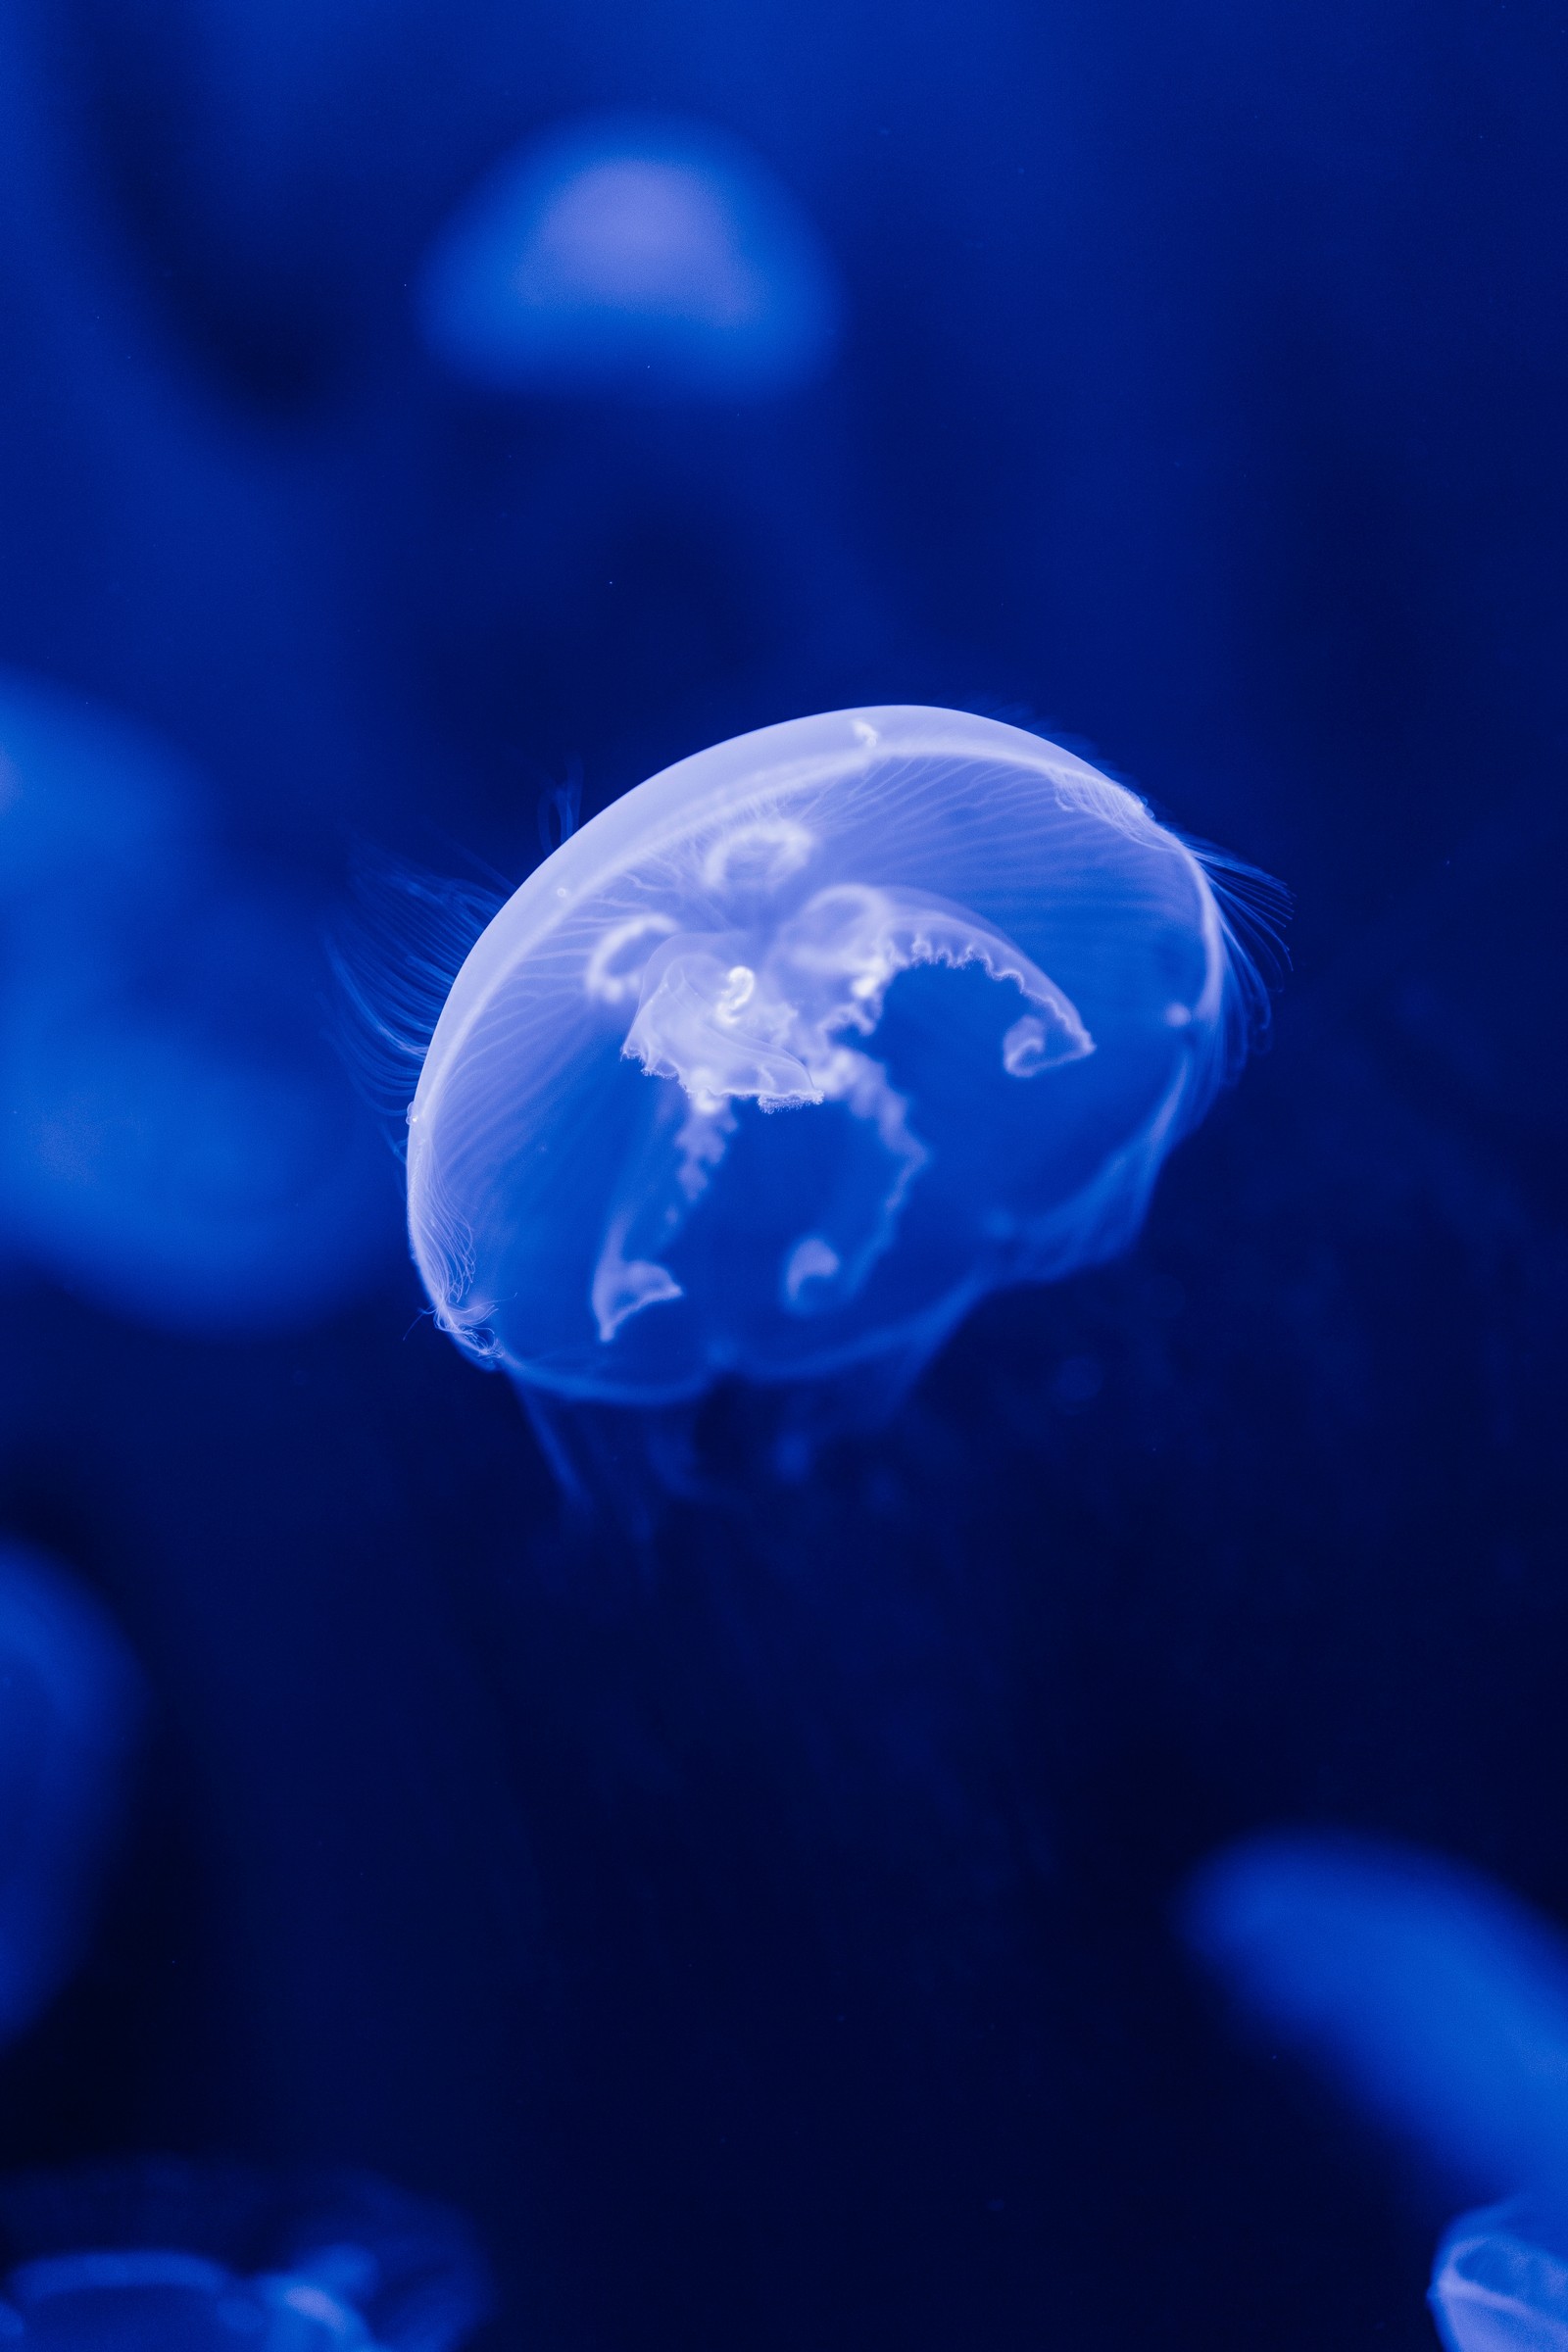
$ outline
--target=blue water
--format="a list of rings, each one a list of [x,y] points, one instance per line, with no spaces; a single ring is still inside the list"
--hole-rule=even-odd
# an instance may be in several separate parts
[[[107,1612],[146,1692],[139,1765],[105,1823],[74,1959],[0,2057],[0,2178],[100,2158],[355,2167],[473,2224],[499,2282],[481,2346],[848,2352],[1431,2347],[1427,2284],[1449,2225],[1523,2185],[1441,2177],[1305,2040],[1249,2034],[1174,1921],[1195,1870],[1246,1838],[1322,1835],[1433,1855],[1562,1931],[1565,1730],[1562,966],[1564,35],[1539,7],[1098,7],[629,9],[21,2],[0,47],[0,1540],[47,1554]],[[507,903],[614,828],[649,779],[762,729],[889,709],[959,712],[1063,749],[1200,846],[1238,946],[1274,990],[1269,1043],[1162,1159],[1107,1253],[1008,1259],[1021,1225],[1062,1200],[1003,1130],[1016,1101],[1063,1106],[1027,1133],[1072,1159],[1071,1102],[1114,1068],[1087,984],[1028,922],[1050,890],[1016,836],[990,877],[838,866],[769,922],[647,889],[636,999],[599,1004],[626,1134],[608,1149],[568,1091],[516,1143],[576,1167],[507,1234],[488,1288],[518,1365],[567,1299],[587,1360],[682,1361],[664,1420],[620,1389],[574,1426],[452,1345],[403,1236],[408,1103],[456,975]],[[732,1046],[818,1060],[811,992],[777,990],[818,887],[857,979],[962,909],[987,953],[895,970],[844,1096],[770,1108],[687,1022],[688,982]],[[430,288],[487,189],[501,208],[448,289],[490,360],[435,331]],[[250,2280],[289,2267],[264,2243],[201,2244],[138,2237]],[[48,813],[18,830],[15,776],[49,770]],[[689,1169],[653,1104],[709,1125]],[[880,1340],[930,1307],[896,1374]],[[863,1313],[864,1362],[820,1336]],[[810,1379],[756,1380],[795,1346]],[[1344,2016],[1379,2012],[1353,1964]]]

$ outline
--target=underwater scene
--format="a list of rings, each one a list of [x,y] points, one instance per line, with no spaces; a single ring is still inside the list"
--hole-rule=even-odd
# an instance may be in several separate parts
[[[0,27],[0,2352],[1568,2352],[1568,24],[1539,0],[9,0]]]

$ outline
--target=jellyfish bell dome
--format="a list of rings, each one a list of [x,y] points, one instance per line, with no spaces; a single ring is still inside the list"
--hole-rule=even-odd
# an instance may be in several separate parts
[[[26,2174],[0,2182],[0,2343],[33,2352],[219,2352],[242,2342],[261,2352],[458,2352],[491,2307],[489,2274],[471,2233],[461,2218],[367,2175],[267,2175],[238,2166],[154,2157]]]
[[[408,1184],[412,1246],[441,1326],[477,1360],[504,1367],[527,1391],[654,1407],[695,1397],[727,1373],[764,1384],[869,1379],[878,1364],[916,1370],[978,1298],[1003,1284],[1058,1277],[1119,1250],[1137,1231],[1158,1165],[1239,1059],[1258,986],[1202,861],[1131,794],[1065,750],[1013,726],[953,710],[885,707],[809,716],[714,746],[642,784],[567,839],[501,908],[464,961],[432,1034],[409,1118]]]
[[[43,2352],[220,2352],[240,2339],[263,2352],[378,2352],[372,2338],[355,2310],[311,2276],[236,2276],[218,2263],[174,2249],[139,2249],[128,2252],[91,2250],[23,2266],[9,2280],[0,2309],[0,2341]]]
[[[427,342],[455,371],[491,387],[559,392],[741,396],[784,392],[818,375],[832,355],[841,306],[835,271],[811,225],[789,193],[742,143],[705,125],[671,120],[611,117],[572,123],[515,150],[482,183],[436,240],[424,268],[419,310]]]

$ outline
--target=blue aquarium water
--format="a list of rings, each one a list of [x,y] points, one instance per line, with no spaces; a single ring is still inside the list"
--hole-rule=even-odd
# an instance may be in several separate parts
[[[389,1239],[391,1200],[373,1139],[323,1033],[321,957],[311,902],[240,871],[210,840],[199,782],[139,731],[47,691],[11,681],[0,694],[0,1067],[8,1115],[0,1129],[0,1251],[135,1318],[176,1328],[233,1331],[305,1324],[332,1310],[372,1276]]]
[[[1190,1941],[1233,1995],[1268,2032],[1316,2061],[1446,2176],[1498,2193],[1568,2176],[1568,1938],[1488,1879],[1445,1859],[1397,1845],[1301,1835],[1265,1838],[1230,1850],[1205,1867],[1189,1893],[1185,1917]]]
[[[238,2166],[147,2160],[23,2176],[0,2183],[0,2252],[9,2268],[0,2284],[0,2342],[49,2352],[215,2352],[247,2344],[259,2352],[458,2352],[487,2311],[489,2292],[486,2270],[466,2228],[456,2216],[360,2174],[269,2177]]]
[[[1261,995],[1202,861],[1128,792],[1055,745],[1000,722],[941,710],[891,708],[816,715],[719,745],[644,783],[558,849],[497,914],[464,962],[433,1033],[409,1119],[408,1187],[413,1249],[441,1326],[474,1358],[556,1395],[650,1405],[693,1397],[728,1372],[761,1382],[813,1381],[892,1364],[915,1370],[981,1297],[1005,1283],[1052,1280],[1121,1250],[1138,1230],[1159,1163],[1240,1060]]]
[[[1568,2202],[1526,2195],[1494,2207],[1462,2215],[1449,2229],[1439,2249],[1429,2295],[1439,2331],[1449,2352],[1568,2352]]]
[[[143,1716],[143,1681],[127,1645],[106,1611],[65,1569],[33,1548],[0,1541],[0,2043],[11,2040],[37,2018],[80,1957],[124,1807],[124,1795]]]
[[[832,262],[801,208],[762,161],[734,136],[693,122],[615,117],[572,122],[525,143],[495,168],[440,234],[424,265],[419,311],[431,348],[458,372],[494,387],[542,392],[741,398],[782,393],[810,380],[829,365],[843,305]]]

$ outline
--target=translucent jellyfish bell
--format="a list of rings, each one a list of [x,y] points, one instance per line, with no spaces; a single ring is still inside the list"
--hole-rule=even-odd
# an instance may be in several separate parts
[[[1438,2329],[1448,2352],[1568,2352],[1568,2203],[1527,2195],[1494,2207],[1464,2215],[1451,2226],[1439,2248],[1429,2298]]]
[[[431,348],[459,372],[497,387],[551,391],[740,396],[782,392],[818,374],[832,354],[841,305],[834,270],[810,224],[763,163],[738,142],[705,126],[672,121],[612,118],[574,123],[523,146],[493,171],[436,241],[423,274],[420,310]]]
[[[456,2216],[363,2175],[337,2174],[269,2177],[236,2165],[194,2165],[166,2158],[22,2176],[0,2183],[0,2343],[27,2352],[225,2352],[240,2343],[260,2352],[457,2352],[489,2309],[489,2277],[469,2231]]]
[[[978,1298],[1001,1284],[1056,1278],[1121,1249],[1138,1230],[1157,1168],[1240,1056],[1258,988],[1200,859],[1128,792],[1059,747],[1000,722],[943,710],[893,708],[814,715],[720,744],[645,782],[563,844],[498,912],[462,966],[431,1038],[410,1116],[408,1186],[413,1249],[441,1325],[476,1360],[505,1367],[524,1391],[648,1406],[695,1398],[725,1373],[772,1384],[911,1375]]]
[[[124,1779],[141,1721],[143,1694],[140,1675],[122,1636],[101,1606],[63,1570],[31,1549],[0,1543],[0,2043],[25,2030],[52,1997],[79,1956],[121,1805]]]

